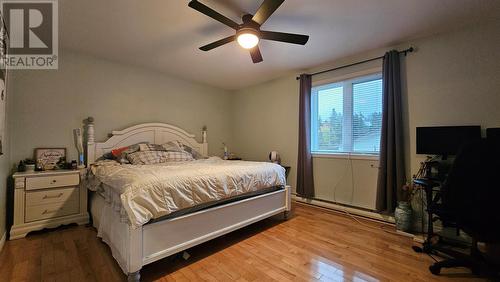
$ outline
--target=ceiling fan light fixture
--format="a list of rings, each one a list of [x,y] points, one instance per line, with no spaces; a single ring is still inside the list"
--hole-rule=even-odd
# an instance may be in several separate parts
[[[261,39],[301,45],[305,45],[310,37],[306,35],[262,30],[261,27],[285,0],[264,0],[254,15],[250,14],[246,14],[242,16],[242,23],[239,24],[200,2],[197,0],[190,0],[188,6],[201,13],[235,30],[235,34],[216,41],[198,48],[203,51],[209,51],[213,49],[235,41],[243,48],[249,51],[253,63],[261,63],[263,60],[258,44]]]
[[[247,30],[240,32],[237,36],[237,41],[241,47],[245,48],[246,49],[251,49],[258,45],[260,39],[259,38],[256,33],[250,30],[246,31]]]

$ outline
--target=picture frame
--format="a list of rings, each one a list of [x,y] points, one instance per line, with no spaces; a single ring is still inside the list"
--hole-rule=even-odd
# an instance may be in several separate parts
[[[36,160],[37,164],[41,163],[43,170],[52,170],[56,168],[57,167],[56,165],[59,161],[61,157],[67,158],[66,157],[66,148],[36,148],[34,151],[34,159]]]

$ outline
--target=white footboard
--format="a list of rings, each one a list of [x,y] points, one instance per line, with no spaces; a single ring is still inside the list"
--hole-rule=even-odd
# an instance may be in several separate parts
[[[138,272],[142,266],[166,257],[230,232],[277,214],[290,211],[290,188],[288,185],[285,189],[234,202],[174,218],[146,225],[138,229],[129,228],[129,267],[128,271],[129,277],[134,280],[139,278]]]

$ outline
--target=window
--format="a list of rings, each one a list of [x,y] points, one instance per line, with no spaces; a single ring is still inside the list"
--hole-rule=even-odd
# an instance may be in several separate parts
[[[312,88],[311,115],[312,153],[344,153],[367,154],[379,154],[382,116],[382,78],[380,73],[359,77],[339,82],[316,86]]]

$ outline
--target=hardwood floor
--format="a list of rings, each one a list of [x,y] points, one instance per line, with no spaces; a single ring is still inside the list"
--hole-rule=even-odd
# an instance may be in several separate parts
[[[319,280],[324,281],[466,281],[476,280],[464,269],[444,270],[442,276],[433,276],[428,271],[428,266],[434,261],[427,255],[414,253],[411,248],[411,239],[389,233],[390,227],[361,219],[362,224],[345,215],[308,206],[294,203],[294,211],[288,221],[283,221],[281,217],[271,218],[188,250],[191,257],[187,260],[182,259],[180,255],[167,258],[144,267],[141,272],[143,281],[286,281],[294,280],[303,281]],[[0,281],[122,281],[127,279],[112,257],[109,248],[97,238],[95,229],[91,227],[68,226],[52,230],[33,233],[26,238],[7,242],[0,256]]]

